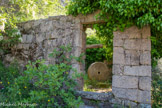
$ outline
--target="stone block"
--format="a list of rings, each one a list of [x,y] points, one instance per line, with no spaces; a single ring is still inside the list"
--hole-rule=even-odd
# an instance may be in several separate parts
[[[114,33],[113,31],[115,41],[117,39],[125,39],[129,37],[129,35],[123,32],[119,31],[115,31]]]
[[[36,27],[38,27],[40,24],[42,20],[41,18],[40,20],[38,20],[34,21],[34,22],[33,26]]]
[[[32,28],[33,22],[31,21],[27,22],[23,25],[23,27],[25,30],[26,31],[27,31]]]
[[[124,75],[128,75],[137,76],[151,76],[151,66],[125,66],[124,69]]]
[[[150,26],[144,26],[142,29],[142,38],[150,39],[151,33]]]
[[[137,101],[138,97],[137,99],[138,94],[138,90],[136,89],[128,89],[120,88],[112,87],[112,91],[115,97],[119,98],[126,99],[134,101]]]
[[[44,32],[42,33],[47,32],[49,32],[47,31],[53,30],[54,26],[53,28],[53,22],[51,21],[45,21],[47,22],[43,21],[42,22],[40,25],[40,32]]]
[[[140,57],[140,52],[135,50],[125,50],[125,64],[130,66],[131,64],[131,66],[134,65],[139,65]]]
[[[123,75],[124,70],[124,66],[122,65],[115,65],[114,63],[113,68],[113,74],[116,75]]]
[[[74,37],[73,41],[75,46],[82,47],[82,43],[83,39],[81,33],[80,35],[81,31],[77,30],[78,31],[73,31],[73,34],[75,34]]]
[[[33,37],[35,36],[31,35],[26,35],[26,43],[32,43]]]
[[[137,108],[137,103],[127,100],[124,100],[124,105],[130,108]]]
[[[23,44],[18,44],[16,47],[16,49],[22,49],[23,48]]]
[[[121,106],[122,102],[121,99],[119,99],[113,98],[108,101],[111,103],[116,104],[120,104]]]
[[[138,102],[143,103],[150,104],[151,102],[151,91],[144,91],[138,90]]]
[[[22,43],[25,43],[26,41],[26,35],[22,35]]]
[[[142,39],[141,42],[141,50],[146,51],[151,51],[151,40],[149,39]]]
[[[141,51],[140,58],[140,64],[145,65],[151,65],[151,52],[149,51],[143,51],[142,53]]]
[[[118,46],[116,47],[120,46],[123,46],[124,40],[120,39],[114,39],[113,42],[113,46],[115,47]]]
[[[126,39],[124,43],[124,47],[125,49],[134,50],[140,50],[141,48],[141,39]]]
[[[25,50],[29,49],[30,44],[22,44],[23,49],[27,49]]]
[[[142,29],[140,29],[136,26],[131,26],[133,27],[126,28],[122,33],[119,29],[119,31],[115,31],[114,34],[114,38],[117,39],[129,39],[127,38],[132,39],[138,39],[142,38]]]
[[[51,40],[51,45],[52,47],[56,47],[57,46],[56,39],[55,40]]]
[[[126,31],[124,31],[127,35],[128,33],[128,35],[130,39],[134,39],[141,38],[141,28],[140,30],[137,26],[134,26],[130,27],[124,30]]]
[[[113,64],[117,64],[124,65],[125,63],[124,49],[121,47],[114,47],[113,52]]]
[[[82,47],[74,47],[73,52],[73,53],[75,57],[79,57],[80,56],[82,52],[80,51],[82,51],[81,48]]]
[[[147,90],[150,91],[151,89],[151,77],[140,77],[139,80],[139,89],[143,90]]]
[[[36,41],[37,43],[41,43],[45,38],[45,34],[43,32],[42,34],[36,35]]]
[[[140,104],[139,103],[138,108],[152,108],[151,105],[152,104]]]
[[[113,75],[112,81],[112,85],[113,87],[126,88],[138,88],[138,77],[130,76],[121,76]]]

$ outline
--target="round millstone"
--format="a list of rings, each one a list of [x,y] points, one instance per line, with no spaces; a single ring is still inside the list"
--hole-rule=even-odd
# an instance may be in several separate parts
[[[101,81],[105,81],[109,79],[111,75],[111,73],[108,68],[106,64],[102,62],[96,62],[92,64],[91,64],[88,69],[88,75],[89,79],[94,80]]]

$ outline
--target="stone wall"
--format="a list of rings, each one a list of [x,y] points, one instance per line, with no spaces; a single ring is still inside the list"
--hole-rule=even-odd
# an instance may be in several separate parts
[[[118,31],[114,32],[114,36],[113,45],[114,49],[113,56],[113,68],[112,89],[112,93],[104,94],[108,97],[105,98],[103,94],[96,94],[90,93],[89,98],[87,92],[82,92],[79,94],[83,97],[81,98],[92,101],[95,100],[95,97],[101,97],[101,101],[107,102],[106,105],[109,104],[113,105],[117,104],[125,106],[140,107],[144,106],[146,107],[150,107],[151,101],[151,54],[150,27],[148,26],[141,28],[143,29],[138,29],[135,25],[122,32]],[[49,58],[48,55],[52,52],[54,48],[58,48],[62,45],[67,46],[65,45],[71,44],[73,50],[67,55],[73,55],[78,57],[80,54],[85,52],[86,48],[86,38],[85,29],[83,25],[87,25],[97,23],[102,23],[103,21],[94,19],[94,17],[99,11],[95,13],[85,16],[72,17],[70,16],[58,16],[50,17],[47,19],[35,20],[26,22],[19,24],[19,28],[22,34],[22,42],[12,48],[12,50],[10,54],[5,55],[4,59],[4,63],[7,64],[15,59],[24,67],[28,61],[34,61],[38,59],[45,59],[46,64],[55,64],[58,58]],[[71,65],[74,69],[75,67],[79,73],[84,73],[85,64],[76,61],[72,61]],[[78,89],[82,91],[83,85],[83,79],[77,79],[78,83]]]
[[[55,62],[60,58],[51,58],[48,56],[55,48],[59,48],[62,45],[66,46],[67,45],[71,45],[72,47],[72,51],[68,54],[66,55],[72,55],[78,57],[79,57],[82,52],[82,39],[80,39],[81,27],[78,19],[70,16],[52,16],[54,17],[50,17],[47,19],[35,20],[26,22],[19,24],[19,28],[21,32],[22,36],[22,42],[12,48],[12,50],[10,54],[5,55],[4,59],[4,63],[7,64],[16,59],[21,66],[24,67],[28,62],[29,61],[35,61],[39,59],[45,59],[46,64],[55,64]],[[81,72],[81,67],[79,62],[74,61],[70,64],[75,68],[76,68],[78,72]],[[80,81],[80,85],[79,88],[82,89],[82,81]]]
[[[133,26],[122,32],[118,31],[114,32],[114,36],[113,43],[114,41],[113,48],[113,72],[112,87],[112,91],[116,98],[133,101],[131,102],[135,104],[138,103],[147,104],[151,104],[151,52],[150,54],[151,49],[151,45],[150,36],[151,36],[150,31],[150,27],[148,26],[141,28],[143,29],[139,29],[135,26]]]

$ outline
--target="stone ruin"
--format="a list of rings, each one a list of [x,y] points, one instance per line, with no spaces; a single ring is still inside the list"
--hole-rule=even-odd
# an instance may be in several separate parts
[[[127,28],[124,32],[118,31],[114,32],[113,47],[113,61],[112,92],[106,93],[98,93],[86,92],[82,91],[83,85],[83,78],[77,79],[78,83],[78,90],[77,95],[82,97],[86,105],[97,106],[107,108],[112,107],[116,105],[125,106],[129,106],[137,108],[137,107],[142,108],[151,108],[151,54],[150,27],[146,26],[140,29],[135,26],[131,26],[133,27]],[[57,59],[52,59],[47,56],[52,52],[54,48],[57,48],[62,45],[66,45],[71,44],[72,50],[70,54],[78,57],[81,53],[85,53],[86,47],[86,36],[85,32],[86,26],[83,25],[87,25],[104,22],[95,19],[94,17],[98,12],[84,16],[80,15],[76,17],[68,16],[55,16],[44,19],[30,21],[19,24],[19,28],[22,34],[22,42],[17,45],[13,47],[11,53],[4,56],[3,59],[5,64],[9,63],[15,59],[22,65],[22,67],[26,65],[29,60],[34,61],[38,59],[45,59],[46,64],[55,64]],[[85,64],[76,61],[72,61],[71,65],[76,68],[79,73],[85,73]],[[95,104],[91,101],[94,101],[99,104]]]

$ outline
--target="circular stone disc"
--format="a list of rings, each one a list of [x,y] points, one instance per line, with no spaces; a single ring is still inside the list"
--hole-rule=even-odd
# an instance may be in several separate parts
[[[104,81],[108,80],[110,75],[111,75],[111,74],[108,69],[107,65],[102,62],[96,62],[92,64],[91,64],[88,69],[88,76],[91,80]]]

